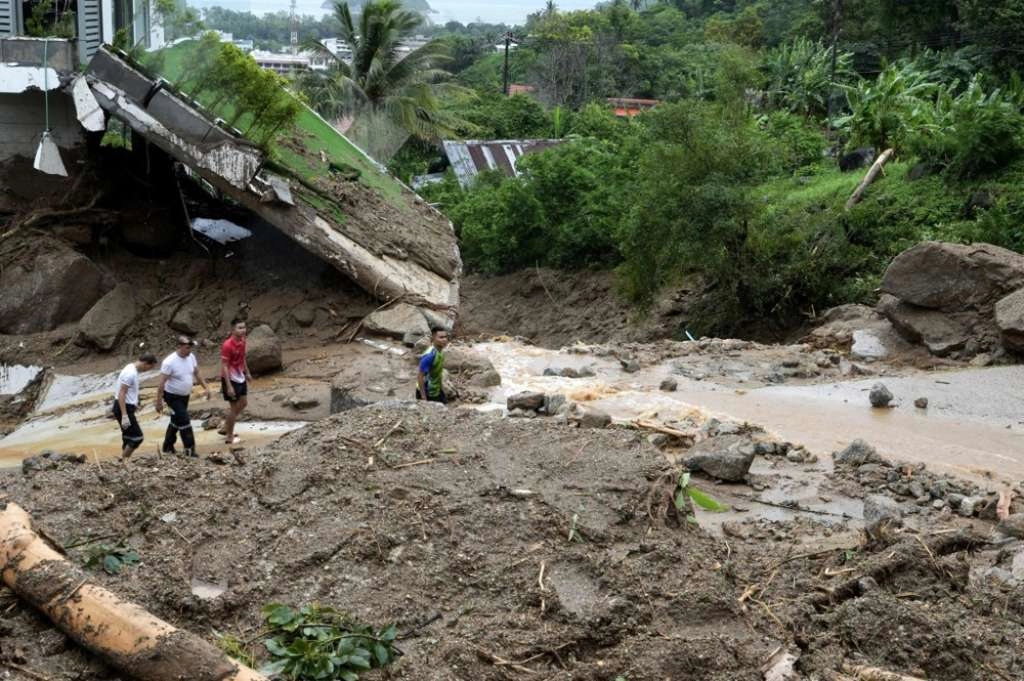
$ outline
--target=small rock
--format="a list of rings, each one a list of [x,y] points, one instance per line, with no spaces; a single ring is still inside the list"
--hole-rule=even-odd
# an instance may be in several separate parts
[[[958,493],[948,493],[946,496],[946,500],[951,506],[955,508],[959,508],[962,502],[966,499],[965,495]]]
[[[942,510],[946,505],[946,501],[943,499],[934,499],[931,504],[932,508],[935,510]]]
[[[736,482],[744,480],[753,462],[755,449],[755,444],[746,437],[735,435],[719,435],[700,442],[691,449],[684,465],[691,470],[699,470],[711,476],[725,481]]]
[[[655,433],[648,436],[647,439],[650,444],[659,449],[668,446],[672,440],[671,436],[663,433]]]
[[[1010,515],[999,522],[996,529],[1007,536],[1019,539],[1024,539],[1024,513],[1016,513]]]
[[[205,419],[201,422],[201,426],[204,431],[213,430],[220,428],[222,421],[221,416],[214,415]]]
[[[591,407],[587,407],[582,410],[578,418],[580,427],[593,428],[604,428],[610,425],[612,421],[611,416],[604,411]]]
[[[620,360],[620,362],[622,369],[625,373],[636,373],[640,371],[641,367],[639,362],[635,360]]]
[[[561,370],[556,368],[550,367],[546,367],[543,372],[543,376],[548,377],[555,377],[561,375]]]
[[[304,303],[297,307],[292,311],[292,315],[297,324],[301,327],[308,327],[314,324],[317,308],[314,304]]]
[[[494,369],[488,369],[470,378],[469,385],[475,387],[487,388],[501,385],[501,375]]]
[[[256,374],[263,374],[282,369],[282,358],[281,343],[271,327],[265,324],[261,324],[252,329],[248,334],[246,339],[247,363],[251,371]]]
[[[869,527],[875,527],[884,522],[888,522],[894,525],[902,525],[903,514],[898,503],[890,497],[883,495],[873,494],[867,496],[864,501],[864,519]]]
[[[964,497],[960,502],[956,509],[959,515],[966,517],[972,517],[974,514],[978,500],[971,497]]]
[[[574,368],[570,367],[566,367],[561,370],[560,375],[563,377],[575,379],[580,377],[578,370]]]
[[[525,417],[528,412],[526,410],[518,408],[508,410],[508,418],[518,418]]]
[[[318,406],[320,403],[318,399],[312,397],[292,396],[285,401],[286,405],[296,410],[306,410]]]
[[[741,429],[741,424],[734,422],[724,422],[719,424],[716,430],[716,435],[734,435],[739,433]]]
[[[596,376],[596,372],[593,368],[588,366],[580,368],[577,372],[578,378],[588,378]]]
[[[507,408],[510,412],[517,409],[536,411],[545,405],[545,397],[544,393],[533,391],[523,391],[507,398]]]
[[[920,498],[926,496],[923,484],[919,481],[915,480],[910,482],[908,488],[910,495],[916,498]]]
[[[883,461],[874,448],[863,440],[857,439],[840,452],[833,455],[836,463],[853,466],[860,466],[866,463],[877,463]]]
[[[173,523],[177,520],[177,516],[176,512],[170,512],[160,516],[161,521],[168,524]]]
[[[661,391],[669,392],[673,392],[677,391],[678,387],[678,381],[672,378],[665,378],[661,383],[659,387]]]
[[[919,409],[927,409],[930,400],[926,397],[920,397],[914,400],[914,406]]]
[[[565,395],[559,394],[549,394],[545,396],[543,407],[545,412],[550,415],[557,414],[566,404],[566,399]]]
[[[969,364],[974,367],[986,367],[992,364],[993,360],[993,356],[988,353],[979,353],[970,360]]]
[[[879,590],[879,584],[873,577],[867,576],[858,580],[857,584],[861,594],[865,594],[869,592]]]
[[[869,398],[870,403],[873,408],[883,408],[888,407],[890,403],[893,399],[893,395],[889,389],[882,383],[877,383],[870,389]]]

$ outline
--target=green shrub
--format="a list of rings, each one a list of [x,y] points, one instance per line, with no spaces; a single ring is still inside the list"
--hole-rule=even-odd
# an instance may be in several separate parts
[[[782,111],[778,111],[761,116],[757,121],[764,132],[778,143],[782,157],[782,165],[785,170],[793,170],[819,162],[827,145],[827,140],[818,126],[802,117]]]
[[[842,51],[836,53],[834,81],[832,75],[832,50],[820,42],[813,42],[803,37],[766,52],[763,57],[762,68],[768,79],[766,90],[770,106],[806,116],[823,117],[828,111],[828,104],[837,83],[850,81],[854,74],[852,68],[853,53]]]

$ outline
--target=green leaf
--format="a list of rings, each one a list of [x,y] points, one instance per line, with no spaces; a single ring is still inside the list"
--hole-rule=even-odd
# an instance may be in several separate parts
[[[385,666],[390,660],[391,656],[387,647],[379,643],[374,645],[373,652],[378,666]]]
[[[719,501],[710,495],[694,487],[687,487],[687,493],[692,500],[699,506],[704,509],[714,512],[723,512],[729,510],[729,506]]]
[[[269,653],[273,656],[278,657],[285,657],[289,655],[289,651],[287,647],[281,643],[278,639],[273,638],[265,640],[264,645]]]
[[[289,659],[280,659],[264,665],[260,667],[260,672],[265,675],[272,676],[281,673],[285,669],[289,662]]]
[[[342,681],[358,681],[358,676],[355,672],[347,671],[341,671],[339,674],[339,678]]]
[[[687,505],[687,496],[684,490],[686,488],[677,489],[677,490],[674,496],[674,504],[678,512],[686,509]]]
[[[381,640],[389,643],[394,641],[397,636],[397,628],[395,624],[393,624],[388,627],[381,633],[379,637]]]

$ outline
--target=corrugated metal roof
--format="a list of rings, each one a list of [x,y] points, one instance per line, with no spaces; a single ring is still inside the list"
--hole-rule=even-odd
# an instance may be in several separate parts
[[[492,141],[470,140],[461,141],[447,140],[443,141],[444,150],[460,183],[464,187],[469,186],[477,174],[486,170],[498,170],[509,177],[518,176],[517,163],[522,156],[556,146],[562,143],[562,139],[541,139],[539,140],[496,140]]]

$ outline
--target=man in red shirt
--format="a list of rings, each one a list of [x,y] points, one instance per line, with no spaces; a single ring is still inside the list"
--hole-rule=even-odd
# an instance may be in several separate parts
[[[246,324],[244,320],[237,318],[232,320],[232,333],[221,346],[221,379],[222,395],[228,403],[228,409],[225,418],[224,432],[227,445],[240,443],[240,438],[234,435],[234,426],[239,416],[247,405],[248,381],[251,381],[251,376],[246,360]]]

